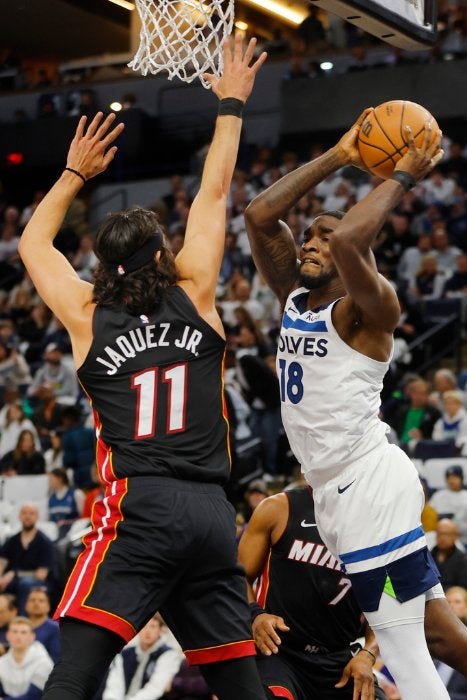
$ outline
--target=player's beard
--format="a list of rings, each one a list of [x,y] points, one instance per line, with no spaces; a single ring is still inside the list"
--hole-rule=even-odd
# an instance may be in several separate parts
[[[298,281],[300,286],[304,287],[309,290],[314,289],[318,289],[323,287],[330,283],[337,276],[337,272],[335,268],[334,268],[328,272],[321,271],[318,275],[310,275],[301,271],[299,273]]]

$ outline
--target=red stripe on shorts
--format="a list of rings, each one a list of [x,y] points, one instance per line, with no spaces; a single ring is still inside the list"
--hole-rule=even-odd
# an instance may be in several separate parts
[[[104,559],[111,542],[117,538],[117,526],[123,519],[121,508],[121,502],[128,490],[127,478],[112,482],[107,488],[103,501],[96,502],[93,509],[92,520],[93,530],[83,538],[85,549],[79,556],[72,572],[69,578],[61,600],[54,615],[54,619],[68,616],[93,623],[115,632],[128,641],[135,635],[135,629],[129,622],[109,611],[99,609],[86,605],[86,599],[92,591],[99,568]]]
[[[202,649],[188,650],[184,650],[185,655],[189,666],[193,665],[204,664],[215,662],[256,655],[256,650],[253,640],[245,640],[238,642],[234,642],[222,645],[210,647]]]
[[[295,700],[295,698],[289,690],[281,686],[268,686],[269,689],[275,697],[285,698],[288,700]]]

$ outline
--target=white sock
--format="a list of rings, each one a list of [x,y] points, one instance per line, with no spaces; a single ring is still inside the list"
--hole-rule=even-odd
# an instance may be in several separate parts
[[[449,700],[449,695],[431,659],[426,642],[424,631],[424,620],[425,598],[424,594],[404,603],[398,601],[385,593],[383,593],[378,611],[364,613],[374,631],[379,645],[381,657],[392,675],[403,700]]]

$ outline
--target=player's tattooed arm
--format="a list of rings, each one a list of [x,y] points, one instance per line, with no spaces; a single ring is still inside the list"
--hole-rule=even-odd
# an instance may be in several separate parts
[[[347,162],[347,157],[342,149],[335,147],[313,161],[291,172],[262,192],[250,203],[245,212],[246,229],[249,237],[254,262],[267,283],[283,304],[297,281],[297,244],[290,229],[284,220],[294,205],[318,183]]]

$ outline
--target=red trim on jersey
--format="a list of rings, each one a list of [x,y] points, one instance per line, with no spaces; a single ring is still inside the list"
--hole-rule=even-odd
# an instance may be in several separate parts
[[[295,696],[287,689],[281,686],[268,686],[269,689],[275,697],[285,698],[288,700],[295,700]]]
[[[261,607],[266,608],[266,600],[269,587],[270,580],[269,579],[270,561],[272,553],[272,549],[270,549],[263,570],[256,588],[256,595],[257,601]]]
[[[231,473],[232,467],[232,458],[230,446],[230,424],[228,418],[227,404],[225,397],[225,385],[224,376],[225,368],[226,348],[224,351],[222,363],[221,368],[221,389],[222,411],[222,415],[226,423],[227,431],[226,436],[227,446],[227,450],[229,461],[229,470]]]
[[[188,665],[194,665],[210,663],[256,655],[255,645],[252,639],[238,642],[234,642],[202,649],[188,650],[183,650],[187,659]]]
[[[110,544],[116,539],[118,525],[123,519],[121,508],[121,503],[128,490],[128,479],[115,481],[107,487],[103,500],[94,504],[92,515],[92,522],[93,530],[83,537],[84,550],[79,556],[67,583],[61,600],[54,615],[54,619],[68,616],[93,623],[115,632],[128,642],[136,633],[135,628],[128,622],[122,618],[110,612],[86,605],[86,601],[93,589],[100,565],[104,560]]]
[[[113,469],[112,456],[112,448],[107,445],[101,437],[102,424],[97,410],[93,408],[94,421],[96,432],[96,465],[101,482],[107,485],[118,479],[117,478]]]

